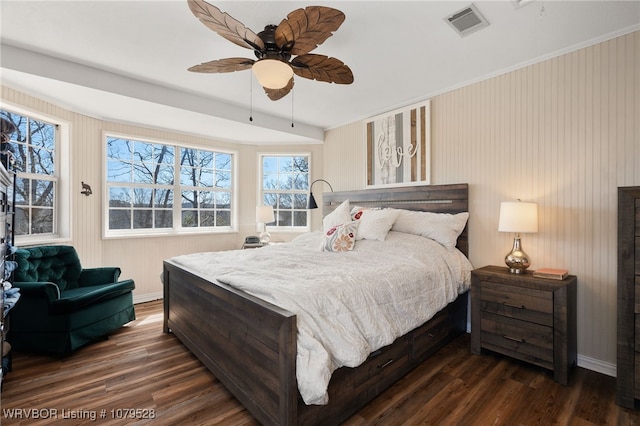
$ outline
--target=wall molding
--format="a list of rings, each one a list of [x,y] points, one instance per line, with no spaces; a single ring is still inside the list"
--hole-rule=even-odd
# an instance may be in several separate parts
[[[583,368],[600,373],[613,377],[617,377],[616,370],[616,366],[615,364],[603,361],[593,358],[578,354],[577,357],[577,366]]]
[[[133,303],[136,304],[154,301],[156,300],[163,299],[163,292],[154,292],[152,293],[147,293],[139,295],[134,295],[133,299]]]

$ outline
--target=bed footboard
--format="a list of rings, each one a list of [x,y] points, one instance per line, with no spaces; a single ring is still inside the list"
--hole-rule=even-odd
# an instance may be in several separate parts
[[[164,332],[172,332],[234,395],[262,424],[294,425],[297,421],[296,346],[296,316],[287,311],[220,283],[213,283],[201,276],[184,270],[170,261],[165,261],[163,266],[164,296]]]

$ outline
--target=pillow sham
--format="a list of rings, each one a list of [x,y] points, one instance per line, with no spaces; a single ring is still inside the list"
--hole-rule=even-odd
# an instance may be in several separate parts
[[[388,233],[391,229],[398,215],[398,211],[393,209],[372,209],[359,207],[358,209],[352,209],[352,219],[360,222],[356,238],[358,240],[364,239],[384,241]]]
[[[347,223],[352,221],[350,213],[350,207],[349,200],[345,200],[335,209],[330,213],[326,215],[323,219],[323,226],[322,228],[325,233],[330,229],[335,226]]]
[[[359,221],[354,221],[334,226],[324,233],[322,244],[322,251],[335,252],[340,252],[351,251],[355,246],[357,230],[359,225]]]
[[[470,213],[466,212],[456,214],[423,212],[398,209],[398,215],[396,220],[393,225],[392,230],[400,232],[423,236],[434,240],[449,249],[455,248],[457,239],[464,229]]]

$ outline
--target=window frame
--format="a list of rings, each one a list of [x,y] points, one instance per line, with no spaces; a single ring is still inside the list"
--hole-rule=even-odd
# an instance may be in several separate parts
[[[159,236],[221,234],[237,232],[238,222],[238,206],[237,202],[238,196],[238,151],[157,138],[143,137],[135,135],[108,131],[104,131],[102,137],[103,192],[102,239],[139,238]],[[111,186],[128,186],[135,188],[166,189],[168,184],[157,184],[108,182],[108,168],[107,163],[109,159],[107,152],[108,138],[124,139],[156,145],[166,145],[174,148],[174,183],[169,186],[173,192],[172,227],[164,228],[109,229],[109,216],[110,210],[109,199]],[[182,149],[190,149],[231,155],[231,181],[229,192],[231,191],[230,226],[206,226],[182,227],[182,210],[194,210],[182,208],[182,190],[193,190],[193,186],[182,186],[180,182],[180,166],[179,161]]]
[[[70,147],[71,143],[71,123],[65,120],[30,109],[7,102],[3,99],[0,109],[8,112],[26,117],[33,120],[45,122],[55,127],[54,156],[54,177],[46,176],[44,180],[49,180],[54,182],[56,188],[53,199],[53,232],[49,233],[22,235],[14,234],[14,242],[16,246],[22,246],[65,243],[71,241],[72,235],[71,184],[72,180],[71,159]],[[27,178],[32,180],[42,179],[41,175],[23,172],[16,172],[14,179]]]
[[[264,189],[263,185],[264,163],[264,157],[307,157],[308,161],[307,183],[308,185],[305,190],[293,191],[288,191],[287,193],[296,194],[305,193],[307,200],[305,202],[306,222],[306,226],[287,226],[269,225],[268,228],[273,231],[280,232],[293,232],[297,233],[310,231],[311,227],[311,214],[306,208],[306,204],[308,200],[309,192],[309,187],[311,183],[312,169],[312,153],[308,151],[300,152],[301,151],[291,152],[258,152],[257,155],[258,168],[257,185],[258,189],[257,194],[257,206],[264,205]],[[274,208],[274,212],[277,216],[277,209]]]

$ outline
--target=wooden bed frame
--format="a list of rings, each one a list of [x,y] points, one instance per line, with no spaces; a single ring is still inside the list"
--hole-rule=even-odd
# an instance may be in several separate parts
[[[167,259],[164,263],[164,333],[172,332],[227,388],[262,424],[294,425],[337,424],[346,419],[466,329],[467,294],[462,295],[423,325],[400,337],[392,344],[373,353],[363,364],[356,368],[342,367],[333,373],[329,387],[329,405],[305,405],[299,395],[296,379],[297,328],[294,314],[222,283],[212,282],[206,277],[184,269]],[[323,213],[327,214],[347,198],[352,205],[393,207],[411,210],[452,213],[468,211],[468,184],[455,184],[323,193]],[[458,248],[468,256],[468,235],[466,227],[458,241]]]

